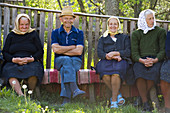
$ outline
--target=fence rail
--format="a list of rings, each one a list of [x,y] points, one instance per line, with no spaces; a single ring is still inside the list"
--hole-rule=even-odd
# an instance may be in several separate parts
[[[53,29],[59,28],[61,24],[59,20],[59,16],[58,15],[62,12],[58,10],[53,10],[38,8],[29,7],[13,5],[10,4],[0,3],[0,31],[1,41],[0,39],[1,46],[3,46],[7,35],[14,26],[14,22],[17,15],[21,13],[25,13],[29,15],[31,19],[31,23],[32,27],[36,29],[39,33],[42,45],[44,46],[44,43],[47,43],[47,51],[45,56],[47,56],[46,61],[46,68],[49,69],[51,68],[51,57],[52,53],[51,48],[51,33]],[[75,12],[76,18],[75,23],[74,21],[74,26],[84,31],[84,39],[85,45],[83,55],[83,63],[82,68],[87,68],[89,69],[91,65],[95,65],[98,61],[96,49],[97,47],[98,39],[102,33],[106,30],[106,22],[110,15],[103,15],[91,14]],[[136,28],[137,18],[117,17],[119,18],[121,22],[121,26],[123,33],[127,34],[131,36],[131,34]],[[157,26],[161,26],[162,27],[168,31],[168,25],[170,21],[157,20]]]

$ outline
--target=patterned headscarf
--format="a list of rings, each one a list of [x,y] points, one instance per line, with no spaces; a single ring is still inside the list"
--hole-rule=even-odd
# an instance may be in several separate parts
[[[32,29],[31,27],[31,24],[29,16],[26,14],[18,14],[15,20],[15,26],[13,30],[12,31],[17,34],[21,35],[25,35],[23,34],[29,33],[35,30],[36,29]],[[24,17],[28,19],[30,24],[29,27],[29,29],[25,32],[21,32],[19,29],[19,21],[21,17]]]
[[[150,30],[154,29],[156,25],[155,12],[149,9],[143,11],[139,14],[138,25],[138,29],[139,29],[143,30],[144,35],[145,34]],[[153,27],[149,28],[151,27],[148,27],[146,20],[145,12],[148,11],[152,12],[152,13],[154,17],[154,23]]]
[[[114,16],[111,16],[107,21],[107,30],[103,33],[103,37],[107,37],[109,35],[107,34],[111,34],[115,35],[119,33],[120,33],[121,25],[120,27],[120,22],[118,18]],[[109,24],[108,26],[110,20],[112,19],[116,19],[118,22],[118,29],[116,33],[111,32],[109,28]]]

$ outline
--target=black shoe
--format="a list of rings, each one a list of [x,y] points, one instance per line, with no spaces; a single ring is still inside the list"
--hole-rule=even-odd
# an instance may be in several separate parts
[[[143,111],[147,111],[151,112],[152,110],[152,109],[149,104],[150,103],[146,102],[144,103],[143,104]]]
[[[136,98],[133,104],[135,107],[138,107],[142,105],[142,101],[140,96],[136,97]]]

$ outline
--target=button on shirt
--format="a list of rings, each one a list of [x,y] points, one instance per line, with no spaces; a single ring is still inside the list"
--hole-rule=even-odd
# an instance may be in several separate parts
[[[67,33],[64,29],[62,24],[61,27],[58,29],[53,30],[52,33],[51,37],[52,41],[51,44],[58,44],[62,46],[63,46],[77,45],[75,46],[80,45],[84,46],[84,40],[83,31],[76,28],[72,25],[72,27],[69,33]],[[66,55],[60,54],[56,54],[55,52],[55,58],[59,56],[64,56]],[[81,55],[80,56],[76,56],[80,58],[83,56]]]

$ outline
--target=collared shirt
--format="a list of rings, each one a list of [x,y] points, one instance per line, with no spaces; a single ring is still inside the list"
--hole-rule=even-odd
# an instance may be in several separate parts
[[[51,45],[54,44],[58,44],[62,46],[63,46],[77,45],[75,46],[80,45],[84,46],[84,40],[83,31],[76,28],[72,25],[72,27],[69,33],[67,33],[64,29],[62,24],[61,27],[58,29],[53,30],[52,33],[51,37],[52,41],[51,40]],[[55,58],[59,56],[64,56],[66,55],[60,54],[56,54],[55,52]],[[81,55],[80,56],[76,56],[80,58],[83,56]]]

